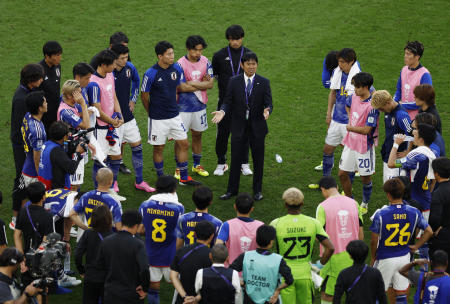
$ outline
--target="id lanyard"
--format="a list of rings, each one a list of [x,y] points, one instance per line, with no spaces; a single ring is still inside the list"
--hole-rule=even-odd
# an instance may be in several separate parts
[[[243,55],[244,49],[243,45],[242,48],[238,65],[237,73],[235,75],[234,70],[233,64],[230,48],[230,46],[228,46],[228,49],[227,47],[230,63],[232,71],[232,76],[238,75],[240,70],[240,63]]]
[[[99,237],[102,242],[104,238],[103,237],[100,233],[101,232],[97,232],[98,236]]]

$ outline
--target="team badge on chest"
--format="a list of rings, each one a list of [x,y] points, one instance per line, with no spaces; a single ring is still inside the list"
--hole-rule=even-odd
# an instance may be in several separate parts
[[[130,69],[126,69],[126,77],[129,78],[131,77],[131,74]]]
[[[171,74],[171,78],[172,80],[176,80],[177,79],[177,75],[176,72],[172,72]]]

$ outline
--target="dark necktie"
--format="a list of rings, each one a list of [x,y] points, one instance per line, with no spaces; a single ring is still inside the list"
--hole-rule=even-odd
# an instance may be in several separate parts
[[[251,87],[252,82],[250,78],[248,78],[247,83],[246,90],[248,98],[251,94],[252,85]]]

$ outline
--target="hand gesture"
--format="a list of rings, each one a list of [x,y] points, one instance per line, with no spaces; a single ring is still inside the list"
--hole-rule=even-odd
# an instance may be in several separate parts
[[[212,118],[212,122],[217,124],[218,123],[222,120],[225,115],[224,111],[215,111],[210,114],[212,114],[215,116]]]
[[[211,76],[208,74],[206,72],[202,79],[202,81],[210,81],[211,80]]]
[[[404,142],[404,141],[406,137],[406,135],[404,134],[395,134],[394,137],[394,143],[397,143],[399,145]]]
[[[74,93],[73,91],[73,95],[72,93],[75,102],[81,105],[86,103],[85,102],[85,101],[81,93],[82,92],[76,91]]]
[[[139,300],[140,298],[141,300],[146,298],[147,296],[147,292],[144,291],[141,285],[140,285],[136,288],[136,292],[139,296]]]
[[[83,153],[85,152],[84,148],[83,148],[81,143],[79,144],[77,145],[79,146],[77,146],[75,151],[79,153]]]
[[[136,104],[132,101],[129,102],[129,107],[131,112],[134,112],[135,105]]]
[[[24,292],[28,293],[29,295],[34,296],[38,294],[39,292],[43,292],[43,289],[35,287],[33,284],[34,284],[34,281],[28,285],[25,289]]]
[[[184,299],[184,300],[183,304],[187,304],[196,303],[196,300],[194,296],[186,296]]]
[[[279,297],[279,293],[278,288],[271,297],[269,303],[273,304],[276,303]]]

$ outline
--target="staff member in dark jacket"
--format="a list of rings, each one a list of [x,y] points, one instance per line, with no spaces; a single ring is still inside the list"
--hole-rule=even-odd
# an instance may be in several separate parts
[[[98,269],[97,264],[98,255],[103,239],[112,234],[112,215],[109,209],[106,205],[99,205],[94,210],[92,214],[91,221],[92,230],[85,231],[77,245],[75,253],[75,262],[77,269],[82,277],[84,277],[83,292],[83,304],[94,304],[103,303],[105,272]],[[82,264],[83,255],[86,255],[86,261],[85,265]]]
[[[240,63],[244,53],[252,51],[242,45],[244,36],[244,29],[239,25],[232,25],[227,28],[225,35],[229,43],[229,45],[215,53],[212,59],[212,65],[214,73],[214,77],[218,82],[219,96],[217,110],[220,110],[225,98],[228,83],[230,78],[242,74],[243,71],[240,65]],[[215,149],[218,160],[218,165],[213,174],[220,176],[229,169],[226,163],[226,157],[228,146],[228,142],[231,129],[231,116],[229,115],[222,120],[217,126],[216,145]],[[252,173],[248,163],[249,142],[248,141],[244,143],[242,171],[243,175],[251,175]]]
[[[130,304],[138,303],[142,304],[147,295],[148,287],[150,283],[150,277],[149,266],[144,242],[134,236],[138,232],[140,224],[142,223],[142,215],[136,210],[126,210],[122,216],[122,230],[104,239],[100,247],[98,259],[98,269],[106,273],[104,288],[104,303],[113,304],[121,304],[125,303]]]
[[[231,128],[232,137],[231,142],[232,154],[231,169],[228,184],[227,192],[220,197],[220,199],[227,200],[238,193],[239,189],[240,173],[240,169],[244,159],[244,148],[247,141],[249,142],[252,153],[254,167],[253,186],[254,199],[258,201],[263,198],[262,191],[262,185],[264,158],[265,142],[265,137],[268,132],[268,129],[266,121],[273,109],[271,92],[269,80],[255,73],[258,65],[258,59],[255,53],[249,52],[243,55],[241,62],[244,73],[229,80],[226,96],[220,110],[213,112],[214,116],[212,120],[213,123],[218,123],[227,115],[231,116],[232,121]]]
[[[432,168],[434,172],[435,179],[439,186],[432,194],[432,196],[430,208],[429,223],[435,233],[430,242],[430,257],[437,250],[444,250],[450,257],[450,159],[442,157],[435,159],[432,163]],[[446,272],[450,272],[450,267],[448,267]]]
[[[335,287],[333,302],[335,304],[341,303],[341,299],[344,293],[346,294],[346,299],[345,303],[353,303],[357,304],[362,303],[372,303],[387,304],[387,300],[385,292],[383,279],[379,270],[365,264],[365,260],[368,254],[369,247],[361,240],[354,240],[347,244],[346,250],[354,261],[354,264],[350,267],[344,269],[339,273]]]
[[[20,210],[22,201],[25,198],[22,191],[19,188],[21,181],[22,170],[26,155],[24,149],[24,144],[21,129],[22,122],[27,110],[25,100],[26,96],[33,90],[40,86],[43,80],[44,74],[43,68],[38,64],[28,64],[21,70],[20,77],[20,84],[16,90],[12,100],[11,121],[10,139],[12,144],[12,148],[16,171],[12,195],[12,201],[13,217],[10,225],[11,229],[15,229],[15,223],[17,215]]]
[[[81,160],[83,160],[82,153],[85,151],[80,144],[76,147],[76,152],[73,159],[69,158],[69,157],[63,146],[64,141],[68,139],[69,129],[66,123],[58,121],[53,123],[49,130],[48,137],[49,140],[43,145],[41,155],[38,174],[38,179],[45,185],[47,190],[62,188],[71,189],[70,175],[74,174]]]

